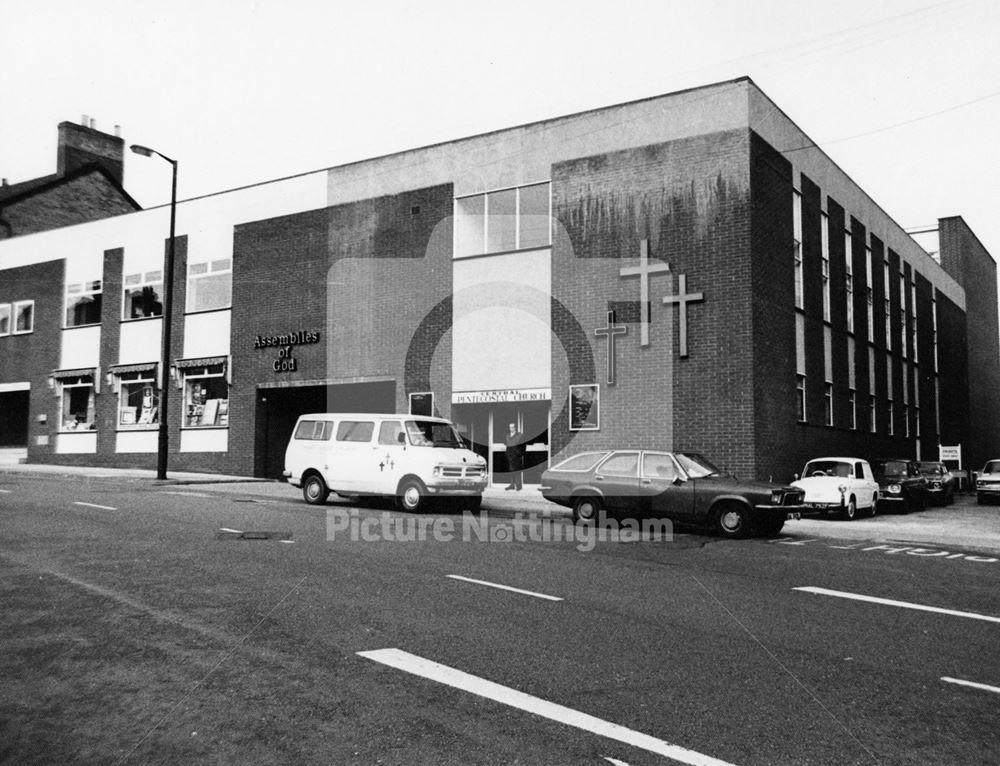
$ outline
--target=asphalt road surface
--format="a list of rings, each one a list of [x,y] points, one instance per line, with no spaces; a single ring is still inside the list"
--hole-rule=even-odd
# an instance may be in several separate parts
[[[634,764],[1000,764],[1000,562],[982,551],[787,535],[776,540],[725,541],[691,531],[594,540],[559,519],[473,517],[454,512],[412,516],[346,502],[310,508],[291,490],[286,498],[133,480],[0,475],[0,671],[0,760],[11,763]]]

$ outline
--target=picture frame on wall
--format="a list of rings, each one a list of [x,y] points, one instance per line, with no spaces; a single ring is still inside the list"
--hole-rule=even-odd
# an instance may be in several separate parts
[[[592,431],[600,430],[600,384],[577,384],[569,386],[570,394],[570,431]]]

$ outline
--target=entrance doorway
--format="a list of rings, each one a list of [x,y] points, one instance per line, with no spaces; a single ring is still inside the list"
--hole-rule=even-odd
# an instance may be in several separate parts
[[[511,475],[507,463],[505,442],[509,423],[516,423],[525,438],[526,449],[524,461],[523,482],[527,484],[539,484],[542,472],[547,468],[549,453],[549,424],[550,402],[546,401],[478,404],[455,404],[452,408],[452,417],[460,433],[474,451],[485,458],[489,467],[491,485],[505,485],[511,483]]]
[[[353,412],[392,413],[396,411],[395,381],[379,381],[368,383],[337,384],[274,388],[259,387],[257,391],[254,475],[263,478],[282,478],[285,450],[298,417],[304,414],[322,412]]]
[[[29,432],[29,405],[30,391],[26,389],[0,392],[0,448],[24,448],[28,446]]]

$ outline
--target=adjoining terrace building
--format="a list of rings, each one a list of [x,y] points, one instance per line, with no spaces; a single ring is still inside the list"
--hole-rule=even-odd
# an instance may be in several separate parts
[[[170,423],[171,469],[279,477],[285,444],[298,414],[322,410],[432,413],[450,417],[504,482],[503,433],[515,421],[528,438],[529,483],[552,460],[582,450],[619,446],[697,449],[739,476],[789,480],[808,458],[823,454],[936,458],[938,445],[962,445],[968,467],[1000,454],[1000,362],[995,263],[960,218],[944,218],[938,264],[746,77],[349,164],[179,203],[170,368],[159,371],[162,277],[168,209],[162,207],[0,241],[0,410],[7,438],[16,433],[31,462],[151,467],[155,464],[158,380],[173,388]]]

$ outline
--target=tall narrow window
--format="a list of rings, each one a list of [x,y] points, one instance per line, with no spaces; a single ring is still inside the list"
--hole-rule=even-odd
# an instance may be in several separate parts
[[[825,420],[825,425],[832,426],[834,421],[833,418],[833,384],[828,382],[824,387],[824,398]]]
[[[805,376],[800,374],[796,376],[797,417],[799,422],[806,422],[806,395]]]
[[[866,291],[867,313],[867,340],[874,343],[874,310],[873,283],[872,260],[872,255],[870,247],[866,249]]]
[[[829,224],[828,217],[824,212],[821,216],[821,239],[822,273],[823,309],[823,320],[829,322],[831,318],[830,277],[829,230],[828,232]]]
[[[0,303],[0,336],[5,336],[10,334],[11,330],[11,304],[7,303]]]
[[[915,363],[919,363],[918,340],[917,303],[917,287],[915,279],[911,284],[911,321],[910,325],[911,331],[912,356]]]
[[[869,396],[869,413],[870,433],[877,433],[877,397],[873,394]]]
[[[794,269],[795,306],[801,310],[804,306],[804,286],[803,263],[802,230],[802,205],[801,194],[797,191],[793,191],[793,205]]]
[[[852,334],[855,330],[854,315],[854,284],[853,271],[852,238],[850,231],[845,231],[845,291],[847,331]]]
[[[901,353],[904,359],[908,356],[907,343],[907,323],[906,300],[906,282],[905,273],[901,270],[899,276],[899,300],[900,304],[899,311]]]
[[[34,308],[34,300],[26,300],[24,301],[16,301],[13,305],[14,324],[13,329],[14,334],[24,334],[33,332]]]
[[[852,430],[857,428],[857,397],[855,389],[851,389],[848,396],[849,410],[848,409],[849,426]]]
[[[892,345],[891,320],[891,305],[890,294],[891,290],[890,275],[890,270],[888,260],[884,261],[883,277],[884,289],[884,310],[886,349],[891,351]]]

